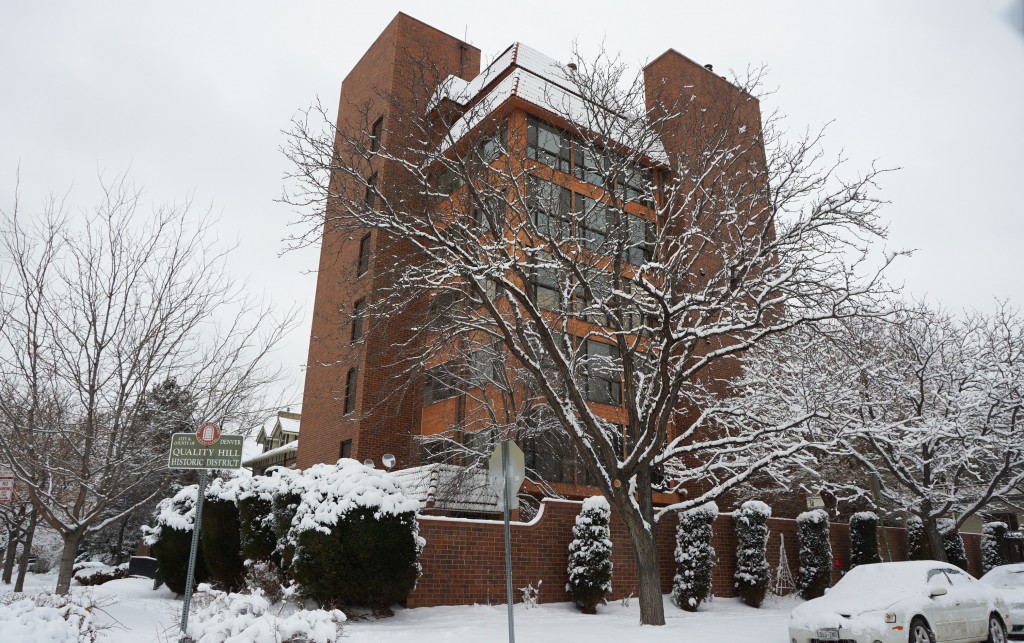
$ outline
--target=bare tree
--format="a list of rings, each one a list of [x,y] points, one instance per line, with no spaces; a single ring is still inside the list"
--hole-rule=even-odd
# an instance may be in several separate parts
[[[642,623],[664,624],[654,529],[663,516],[719,498],[813,443],[811,419],[825,420],[820,410],[804,406],[789,414],[764,414],[744,403],[741,361],[745,353],[784,332],[827,320],[880,313],[873,303],[888,256],[867,269],[869,241],[886,232],[876,219],[875,169],[844,182],[835,176],[838,164],[824,162],[817,135],[786,143],[774,117],[762,127],[756,95],[760,74],[730,83],[716,76],[699,87],[645,82],[616,60],[575,57],[573,66],[547,65],[532,82],[540,83],[530,98],[545,116],[528,118],[500,88],[476,101],[457,78],[442,79],[423,62],[410,77],[394,81],[400,93],[379,96],[403,116],[385,124],[383,135],[372,132],[373,110],[367,105],[362,122],[333,123],[318,106],[295,120],[285,152],[294,163],[293,182],[283,200],[297,206],[309,225],[299,242],[369,230],[402,250],[386,291],[376,293],[375,314],[389,317],[439,293],[460,293],[462,304],[440,332],[414,333],[408,344],[411,376],[431,362],[411,356],[457,352],[458,343],[495,344],[524,372],[553,420],[548,426],[568,441],[630,535],[638,570]],[[672,503],[655,507],[652,487],[662,475],[675,495]]]
[[[959,529],[967,519],[994,503],[1014,507],[1024,475],[1024,445],[1019,438],[1024,384],[1024,321],[1016,310],[1003,303],[991,314],[973,313],[957,316],[926,304],[918,304],[888,320],[858,320],[836,325],[831,333],[821,335],[816,349],[797,356],[776,373],[781,387],[807,392],[817,387],[817,380],[807,381],[808,374],[840,374],[847,382],[847,392],[831,400],[826,407],[857,422],[859,429],[842,438],[838,452],[858,466],[846,476],[834,476],[826,469],[820,470],[822,487],[842,499],[856,501],[921,519],[934,558],[945,560],[939,520],[952,516],[950,528]]]
[[[60,534],[64,544],[56,590],[67,592],[77,550],[82,540],[114,523],[161,491],[152,481],[166,474],[166,454],[152,449],[153,431],[141,420],[147,390],[171,376],[193,393],[197,418],[219,420],[242,428],[256,424],[252,415],[263,409],[266,388],[279,374],[267,365],[267,356],[291,325],[291,314],[278,319],[269,308],[256,305],[226,273],[228,253],[214,244],[212,222],[208,217],[193,218],[188,203],[143,211],[140,195],[122,176],[104,187],[103,199],[93,210],[78,215],[69,211],[63,199],[49,198],[38,213],[27,213],[17,199],[9,210],[0,211],[0,265],[4,266],[0,288],[0,459],[6,460],[41,520]],[[135,493],[144,486],[150,493]]]

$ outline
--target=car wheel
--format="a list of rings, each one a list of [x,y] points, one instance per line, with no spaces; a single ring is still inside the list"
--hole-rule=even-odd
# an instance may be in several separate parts
[[[923,618],[915,617],[912,621],[910,626],[909,643],[935,643],[935,637],[927,623]]]
[[[1007,643],[1007,634],[1004,623],[993,613],[989,618],[989,625],[988,629],[989,633],[987,643]]]

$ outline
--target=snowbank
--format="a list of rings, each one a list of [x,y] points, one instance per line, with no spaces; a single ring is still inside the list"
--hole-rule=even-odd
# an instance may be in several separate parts
[[[208,584],[201,584],[195,596],[197,608],[190,618],[187,634],[197,643],[286,643],[290,641],[300,641],[314,643],[336,643],[342,637],[342,625],[346,620],[345,614],[338,610],[296,610],[286,614],[287,608],[277,606],[276,611],[261,593],[247,594],[228,593],[212,589]]]
[[[93,601],[90,594],[81,594],[71,598],[46,592],[31,596],[10,593],[0,596],[0,641],[24,643],[90,643],[96,640],[96,629],[92,614]]]

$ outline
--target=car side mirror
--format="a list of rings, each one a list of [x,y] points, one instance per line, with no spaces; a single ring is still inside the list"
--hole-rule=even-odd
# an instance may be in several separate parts
[[[940,586],[930,586],[928,590],[929,597],[935,598],[934,597],[946,595],[948,592],[947,588]]]

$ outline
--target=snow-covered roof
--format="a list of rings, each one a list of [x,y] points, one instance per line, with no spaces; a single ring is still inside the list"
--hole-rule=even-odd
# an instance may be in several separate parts
[[[298,440],[289,443],[262,453],[246,460],[242,464],[243,467],[249,467],[260,464],[292,451],[297,451],[298,445]]]
[[[429,104],[429,109],[436,107],[445,98],[465,107],[476,101],[452,127],[441,147],[442,152],[469,132],[512,96],[516,96],[572,122],[586,122],[586,105],[578,87],[566,72],[566,67],[535,49],[518,42],[512,45],[473,80],[467,81],[450,75],[436,92]],[[619,143],[628,144],[630,124],[624,119],[619,119],[620,131],[605,133]],[[667,155],[661,143],[657,142],[656,149],[652,150],[652,161],[667,162]],[[511,67],[511,71],[482,95],[479,94]]]
[[[408,496],[417,499],[424,507],[452,511],[477,512],[499,512],[497,495],[490,486],[486,471],[479,469],[447,464],[430,464],[393,471],[391,475],[400,483]]]

